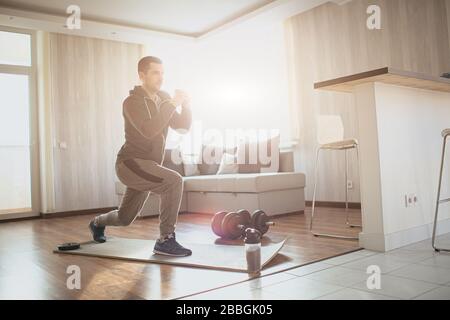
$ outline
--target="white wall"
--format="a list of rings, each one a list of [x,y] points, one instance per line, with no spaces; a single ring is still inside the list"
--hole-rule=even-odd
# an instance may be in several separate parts
[[[376,87],[380,161],[382,191],[385,233],[392,233],[430,223],[433,218],[437,190],[442,141],[441,133],[444,128],[450,127],[450,94],[446,93],[391,86],[377,83]],[[404,195],[408,193],[417,194],[419,201],[417,207],[405,208]],[[447,170],[443,180],[443,196],[449,197],[450,166],[446,165]],[[450,218],[448,206],[442,205],[442,218]],[[447,153],[447,163],[450,164],[450,153]]]
[[[198,117],[202,122],[204,128],[226,129],[231,128],[254,129],[262,128],[271,129],[280,129],[281,139],[285,141],[290,140],[288,113],[289,102],[283,24],[278,21],[261,24],[248,22],[226,31],[207,38],[197,43],[195,55],[196,61],[193,66],[195,68],[193,81],[189,84]]]
[[[165,75],[165,80],[162,89],[172,94],[176,88],[184,88],[190,77],[190,63],[194,54],[195,46],[195,42],[192,40],[183,40],[172,38],[174,39],[154,38],[156,39],[148,40],[145,44],[144,51],[144,55],[150,55],[159,57],[163,60]]]
[[[376,83],[356,88],[356,101],[360,132],[360,156],[363,227],[363,232],[360,237],[365,248],[384,251],[389,250],[429,238],[431,234],[437,192],[439,169],[441,157],[442,139],[441,133],[444,128],[450,127],[450,94],[447,93]],[[441,199],[450,197],[450,152],[447,152]],[[441,206],[440,218],[441,227],[437,230],[441,233],[450,231],[450,215],[448,203]],[[405,200],[406,194],[415,194],[418,199],[418,205],[406,207]]]
[[[449,43],[450,45],[450,0],[446,0],[446,4],[447,20],[447,27],[448,31]]]
[[[164,62],[166,74],[164,89],[172,93],[175,88],[183,89],[189,92],[192,98],[194,121],[201,124],[202,129],[217,129],[223,132],[227,129],[280,129],[282,145],[292,141],[289,117],[289,95],[287,58],[284,23],[286,18],[313,7],[322,1],[312,0],[290,1],[282,1],[273,8],[264,12],[216,31],[191,43],[178,40],[163,41],[159,40],[146,44],[146,54],[159,56]]]
[[[184,89],[191,95],[194,121],[201,122],[202,130],[217,129],[223,132],[227,129],[280,129],[282,141],[290,141],[288,114],[289,102],[283,24],[279,21],[264,25],[255,26],[250,23],[246,23],[194,43],[170,42],[164,43],[160,41],[146,46],[146,54],[155,55],[163,60],[165,68],[165,82],[163,89],[172,93],[177,88]]]

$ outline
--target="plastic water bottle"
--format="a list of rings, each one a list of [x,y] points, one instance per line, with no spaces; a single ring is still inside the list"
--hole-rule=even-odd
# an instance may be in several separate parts
[[[259,274],[261,269],[261,234],[258,230],[251,228],[247,228],[245,231],[245,237],[244,239],[246,255],[247,265],[247,269],[248,273],[253,274]]]

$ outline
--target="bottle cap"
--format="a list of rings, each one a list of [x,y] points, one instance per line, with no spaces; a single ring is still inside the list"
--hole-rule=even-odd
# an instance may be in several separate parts
[[[244,243],[247,244],[257,244],[261,242],[261,233],[257,230],[253,228],[248,228],[245,230],[245,234]]]

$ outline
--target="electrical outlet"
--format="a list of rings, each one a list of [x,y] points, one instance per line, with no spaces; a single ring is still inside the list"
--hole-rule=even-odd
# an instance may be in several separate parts
[[[404,197],[405,201],[405,207],[408,208],[412,206],[413,205],[413,201],[412,197],[408,194],[407,193]]]
[[[411,207],[415,207],[418,203],[418,198],[416,194],[410,193],[412,194],[407,194],[404,196],[405,206],[407,208]]]
[[[419,202],[418,198],[416,194],[413,194],[412,197],[413,201],[413,205],[416,206],[417,206],[418,202]]]
[[[347,189],[353,189],[353,182],[351,180],[347,180]]]

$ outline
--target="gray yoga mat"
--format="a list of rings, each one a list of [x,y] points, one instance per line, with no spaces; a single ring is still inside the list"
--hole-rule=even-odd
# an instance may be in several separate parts
[[[97,243],[93,241],[82,243],[79,249],[71,251],[61,251],[55,248],[54,253],[88,256],[154,263],[195,267],[231,271],[247,272],[247,266],[246,255],[244,246],[213,244],[182,243],[193,251],[193,255],[186,257],[174,257],[161,255],[157,255],[152,252],[156,240],[148,240],[111,237],[104,243]],[[266,245],[261,247],[261,264],[262,268],[276,256],[285,243],[287,239],[278,243]]]

